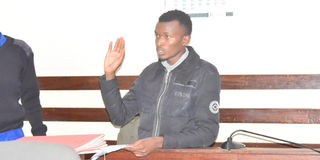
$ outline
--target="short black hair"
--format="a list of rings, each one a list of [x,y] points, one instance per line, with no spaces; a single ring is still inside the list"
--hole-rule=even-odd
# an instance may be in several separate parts
[[[182,11],[178,10],[171,10],[167,12],[162,14],[159,18],[159,22],[169,22],[175,20],[177,20],[180,24],[184,26],[186,30],[186,35],[191,35],[192,29],[192,24],[190,16]]]

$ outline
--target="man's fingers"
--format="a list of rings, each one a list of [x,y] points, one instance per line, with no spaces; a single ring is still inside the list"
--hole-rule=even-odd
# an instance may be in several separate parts
[[[138,150],[140,151],[133,151],[134,154],[138,157],[142,157],[147,155],[148,153],[144,151]]]
[[[125,146],[127,147],[123,148],[125,149],[132,152],[135,150],[136,150],[133,144],[129,144]]]
[[[111,52],[112,48],[112,40],[109,44],[108,51],[108,53]]]
[[[123,54],[125,49],[125,46],[124,48],[125,44],[124,40],[121,36],[120,38],[117,38],[117,39],[114,46],[112,48],[112,42],[109,43],[108,52],[109,54],[111,51],[116,52]]]
[[[125,46],[125,42],[123,38],[121,36],[121,43],[119,52],[122,54],[124,54]]]
[[[133,153],[138,157],[143,157],[147,155],[143,153]]]
[[[150,152],[151,151],[141,150],[140,151],[133,153],[138,157],[142,157],[147,156]]]
[[[124,41],[123,37],[121,37],[122,41],[122,45],[123,47],[121,48],[124,48],[125,44],[125,39]]]
[[[118,37],[118,43],[116,49],[115,47],[115,51],[121,53],[121,55],[124,49],[124,40],[121,36],[119,39]]]
[[[115,45],[113,49],[113,51],[118,52],[119,52],[119,51],[120,47],[119,49],[120,45],[119,47],[120,43],[120,38],[117,38]]]
[[[125,147],[125,149],[126,149],[133,152],[139,152],[144,149],[144,146],[138,143],[132,143],[134,144],[130,144]]]

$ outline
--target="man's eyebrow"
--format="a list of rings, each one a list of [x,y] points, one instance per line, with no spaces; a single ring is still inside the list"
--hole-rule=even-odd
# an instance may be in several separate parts
[[[171,33],[169,32],[164,32],[164,34],[169,35]],[[155,34],[159,34],[156,32],[155,30]]]

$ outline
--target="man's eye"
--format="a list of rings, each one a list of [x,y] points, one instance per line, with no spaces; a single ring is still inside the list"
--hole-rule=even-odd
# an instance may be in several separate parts
[[[167,35],[166,38],[168,39],[173,38],[171,36]]]

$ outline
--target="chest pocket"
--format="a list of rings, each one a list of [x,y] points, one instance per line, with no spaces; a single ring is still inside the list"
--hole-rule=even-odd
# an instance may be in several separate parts
[[[165,103],[166,109],[162,111],[165,112],[166,115],[171,116],[185,117],[189,117],[192,112],[194,106],[193,105],[193,98],[192,96],[197,86],[197,82],[196,80],[192,80],[180,81],[174,80],[169,89],[167,93],[167,98],[166,105]]]

